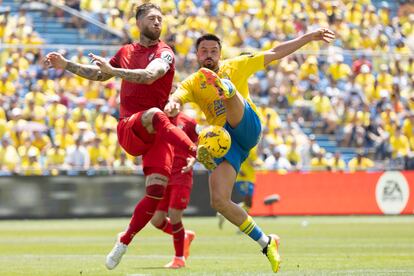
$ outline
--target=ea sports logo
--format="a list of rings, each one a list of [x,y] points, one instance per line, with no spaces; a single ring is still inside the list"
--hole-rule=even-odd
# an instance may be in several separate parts
[[[406,179],[402,173],[398,172],[386,172],[382,174],[377,183],[376,190],[376,200],[377,204],[381,211],[385,214],[400,214],[404,209],[408,201],[409,195],[409,187]]]

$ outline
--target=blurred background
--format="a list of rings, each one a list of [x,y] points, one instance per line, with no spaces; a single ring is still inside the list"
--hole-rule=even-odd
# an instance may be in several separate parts
[[[347,182],[347,173],[363,171],[376,172],[375,179],[367,181],[375,184],[383,171],[401,171],[409,174],[414,167],[414,1],[342,0],[323,1],[297,0],[161,0],[152,2],[159,4],[165,14],[162,37],[174,50],[176,57],[176,84],[198,69],[194,46],[195,38],[206,32],[214,33],[223,39],[223,58],[233,57],[244,52],[254,52],[269,49],[280,43],[321,27],[331,28],[338,35],[333,44],[311,43],[293,55],[271,64],[266,70],[251,77],[249,81],[251,97],[258,106],[262,116],[263,134],[257,149],[256,169],[263,175],[270,173],[282,178],[295,174],[307,174],[313,171],[327,171],[331,182],[341,179]],[[41,61],[48,51],[58,51],[75,62],[90,63],[86,55],[91,52],[110,58],[121,45],[139,39],[139,31],[135,25],[135,6],[147,1],[118,0],[100,1],[96,0],[34,1],[0,0],[0,162],[2,209],[5,216],[19,216],[20,211],[14,212],[7,206],[15,203],[16,183],[27,183],[19,194],[26,194],[31,189],[35,195],[27,198],[41,200],[46,189],[51,201],[44,205],[57,204],[66,210],[77,193],[85,194],[85,211],[90,200],[99,198],[99,192],[82,190],[78,186],[94,185],[107,194],[105,198],[123,204],[122,198],[114,199],[106,186],[114,188],[114,182],[130,183],[131,190],[142,175],[141,160],[128,155],[118,146],[116,134],[120,80],[114,79],[104,82],[92,82],[62,71],[47,68]],[[184,110],[203,124],[205,119],[196,106],[188,105]],[[206,182],[206,173],[201,166],[196,166],[198,172]],[[30,210],[35,205],[22,202],[24,208]],[[95,214],[106,214],[102,209],[105,202]],[[131,205],[137,199],[136,194],[131,196]],[[107,181],[94,181],[94,176]]]

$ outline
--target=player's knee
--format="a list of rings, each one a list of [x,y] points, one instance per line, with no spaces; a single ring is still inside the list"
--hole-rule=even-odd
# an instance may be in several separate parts
[[[148,109],[143,116],[144,116],[149,119],[148,120],[152,121],[153,117],[156,116],[166,116],[164,112],[158,108],[154,107],[149,109]]]
[[[219,212],[220,212],[225,209],[229,201],[223,197],[219,195],[214,195],[214,193],[211,197],[210,203],[212,208]]]
[[[182,211],[180,210],[170,209],[169,217],[172,224],[176,224],[180,222],[181,222],[182,218]]]
[[[155,115],[158,116],[166,116],[164,112],[158,108],[154,107],[153,107],[144,112],[144,113],[142,116],[142,122],[144,126],[148,125],[152,125],[152,122]]]
[[[146,195],[151,197],[152,198],[161,200],[163,198],[165,191],[165,187],[161,185],[157,184],[155,184],[146,187]]]
[[[171,224],[176,224],[182,222],[181,217],[170,217],[170,220]]]
[[[146,177],[146,192],[147,196],[148,196],[155,199],[162,199],[164,195],[165,191],[165,188],[168,182],[168,177],[165,176],[160,174],[155,173]]]
[[[162,223],[164,221],[164,217],[158,214],[158,212],[156,212],[151,219],[151,224],[155,226],[155,227],[159,227]]]
[[[150,221],[153,226],[158,227],[160,223],[158,219],[154,216],[150,219],[152,220]]]

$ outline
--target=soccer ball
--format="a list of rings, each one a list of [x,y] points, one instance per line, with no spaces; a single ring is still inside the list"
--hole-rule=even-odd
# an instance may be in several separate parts
[[[212,156],[215,158],[220,158],[224,156],[228,151],[231,145],[231,137],[227,130],[220,126],[213,125],[205,128],[199,133],[199,145],[204,145]]]

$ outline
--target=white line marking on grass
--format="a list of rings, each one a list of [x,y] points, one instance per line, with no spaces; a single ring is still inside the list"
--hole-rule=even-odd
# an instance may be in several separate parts
[[[106,255],[90,254],[50,254],[52,255],[46,254],[37,254],[39,255],[31,254],[23,254],[21,255],[0,255],[0,259],[21,258],[78,258],[82,259],[89,258],[100,258],[104,259]],[[171,255],[132,255],[123,257],[126,259],[152,259],[156,258],[161,259],[170,259]],[[191,256],[191,259],[225,259],[232,260],[241,258],[242,255],[234,256],[235,257],[220,255],[221,256],[214,255],[208,256],[204,255],[202,256]]]

